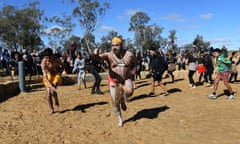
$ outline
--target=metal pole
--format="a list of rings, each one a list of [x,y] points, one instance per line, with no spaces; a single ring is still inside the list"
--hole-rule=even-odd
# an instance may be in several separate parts
[[[25,81],[24,67],[24,63],[25,62],[21,61],[19,62],[18,63],[18,72],[19,82],[19,86],[20,92],[24,92],[25,90],[24,79]]]

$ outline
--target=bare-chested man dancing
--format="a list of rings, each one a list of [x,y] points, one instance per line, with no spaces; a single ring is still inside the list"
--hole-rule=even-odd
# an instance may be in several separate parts
[[[50,109],[50,114],[52,114],[54,113],[54,109],[53,104],[52,97],[54,98],[56,107],[59,109],[59,104],[58,97],[56,89],[57,85],[61,83],[61,75],[59,69],[59,68],[63,68],[64,65],[63,64],[59,58],[57,56],[53,55],[53,53],[52,49],[48,48],[47,48],[42,52],[43,58],[43,59],[41,63],[41,67],[43,75],[43,83],[46,88],[48,96],[48,98]]]
[[[122,43],[122,39],[118,37],[114,37],[112,40],[112,50],[109,52],[103,53],[99,55],[95,55],[88,47],[88,50],[90,55],[97,59],[106,60],[109,64],[109,71],[108,82],[114,110],[118,117],[119,124],[117,125],[121,126],[123,125],[123,121],[121,113],[120,106],[121,104],[121,108],[125,111],[127,108],[125,104],[125,102],[128,100],[126,99],[132,95],[134,91],[133,82],[132,80],[136,72],[136,58],[133,53],[127,50],[123,49]]]

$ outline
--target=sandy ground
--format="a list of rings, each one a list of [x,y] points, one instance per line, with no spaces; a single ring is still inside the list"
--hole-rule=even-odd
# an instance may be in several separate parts
[[[118,123],[117,118],[112,109],[109,93],[106,80],[103,81],[101,89],[104,91],[105,95],[91,95],[90,92],[92,83],[87,83],[88,89],[77,90],[77,85],[63,86],[58,87],[61,111],[49,116],[49,107],[47,101],[46,93],[44,88],[40,88],[28,93],[22,93],[5,101],[0,104],[0,110],[1,114],[0,121],[0,143],[3,144],[65,144],[115,144],[240,144],[240,98],[233,100],[227,100],[227,96],[224,93],[225,87],[221,82],[218,90],[218,99],[214,100],[207,99],[207,95],[213,91],[210,87],[200,86],[194,89],[190,89],[186,77],[186,73],[180,72],[176,72],[176,82],[172,84],[170,78],[163,79],[171,94],[166,97],[159,96],[162,91],[156,84],[156,92],[158,95],[154,97],[148,97],[147,95],[150,91],[149,79],[137,80],[134,95],[130,98],[130,102],[127,103],[128,109],[122,113],[125,121],[123,127],[118,127]],[[235,92],[239,95],[240,89],[239,81],[238,83],[231,84]],[[198,79],[196,74],[195,79]]]

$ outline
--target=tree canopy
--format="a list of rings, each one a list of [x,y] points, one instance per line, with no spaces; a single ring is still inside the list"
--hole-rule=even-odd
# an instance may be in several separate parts
[[[1,32],[0,38],[3,44],[6,48],[11,49],[20,47],[22,48],[31,49],[36,48],[43,43],[40,37],[40,31],[42,27],[41,22],[40,22],[43,15],[43,11],[42,11],[38,8],[39,2],[38,1],[36,2],[30,2],[27,6],[22,9],[18,9],[15,7],[10,5],[4,6],[2,10],[0,12],[0,34]]]
[[[104,16],[110,7],[109,3],[96,0],[61,0],[64,2],[70,2],[74,3],[71,16],[64,13],[49,18],[43,14],[45,12],[38,7],[40,3],[39,1],[30,2],[21,9],[11,5],[4,6],[0,11],[0,45],[10,50],[14,48],[37,49],[45,46],[44,42],[41,38],[41,36],[46,35],[48,36],[48,45],[53,48],[65,47],[64,50],[73,42],[78,43],[79,48],[94,47],[96,46],[95,37],[93,33]],[[130,32],[134,32],[134,39],[126,38],[124,40],[127,47],[131,49],[135,48],[140,49],[142,53],[147,50],[153,42],[155,44],[160,48],[168,48],[177,51],[179,49],[176,42],[177,38],[177,31],[174,29],[169,31],[169,36],[165,38],[161,36],[164,28],[154,23],[149,25],[151,19],[148,14],[142,11],[137,11],[130,19],[128,31]],[[106,50],[110,50],[111,45],[110,44],[111,39],[115,36],[124,37],[117,32],[112,30],[106,35],[101,37],[101,43],[96,44]],[[206,50],[210,46],[210,42],[205,42],[202,36],[197,35],[193,42],[184,46],[188,47],[194,45],[200,50]],[[82,36],[75,36],[72,34],[73,30],[76,25],[79,25],[82,31]],[[43,21],[57,25],[49,29],[50,31],[43,30],[47,28]],[[78,22],[77,24],[73,23],[75,18]]]

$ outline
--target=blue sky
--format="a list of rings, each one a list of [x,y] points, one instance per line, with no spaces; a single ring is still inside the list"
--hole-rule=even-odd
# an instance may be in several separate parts
[[[178,47],[182,45],[192,43],[197,34],[198,35],[203,36],[204,41],[209,41],[213,47],[222,47],[224,44],[228,49],[235,50],[240,48],[240,25],[239,10],[240,0],[117,0],[119,1],[111,0],[98,0],[101,2],[106,2],[110,3],[110,9],[108,9],[104,18],[98,26],[94,34],[98,40],[99,39],[110,31],[112,30],[116,31],[125,38],[133,38],[134,34],[133,32],[128,32],[129,24],[131,16],[136,12],[139,11],[145,12],[151,19],[148,25],[155,23],[164,28],[162,35],[163,37],[167,38],[169,34],[169,31],[174,29],[178,32],[176,34]],[[61,0],[40,0],[40,8],[45,11],[45,15],[50,16],[59,15],[65,12],[70,14],[75,5],[68,3],[63,4]],[[0,0],[0,8],[5,4],[16,5],[19,9],[30,0]],[[80,27],[76,27],[73,34],[81,36],[82,35]],[[53,26],[55,25],[49,25],[49,28]]]

